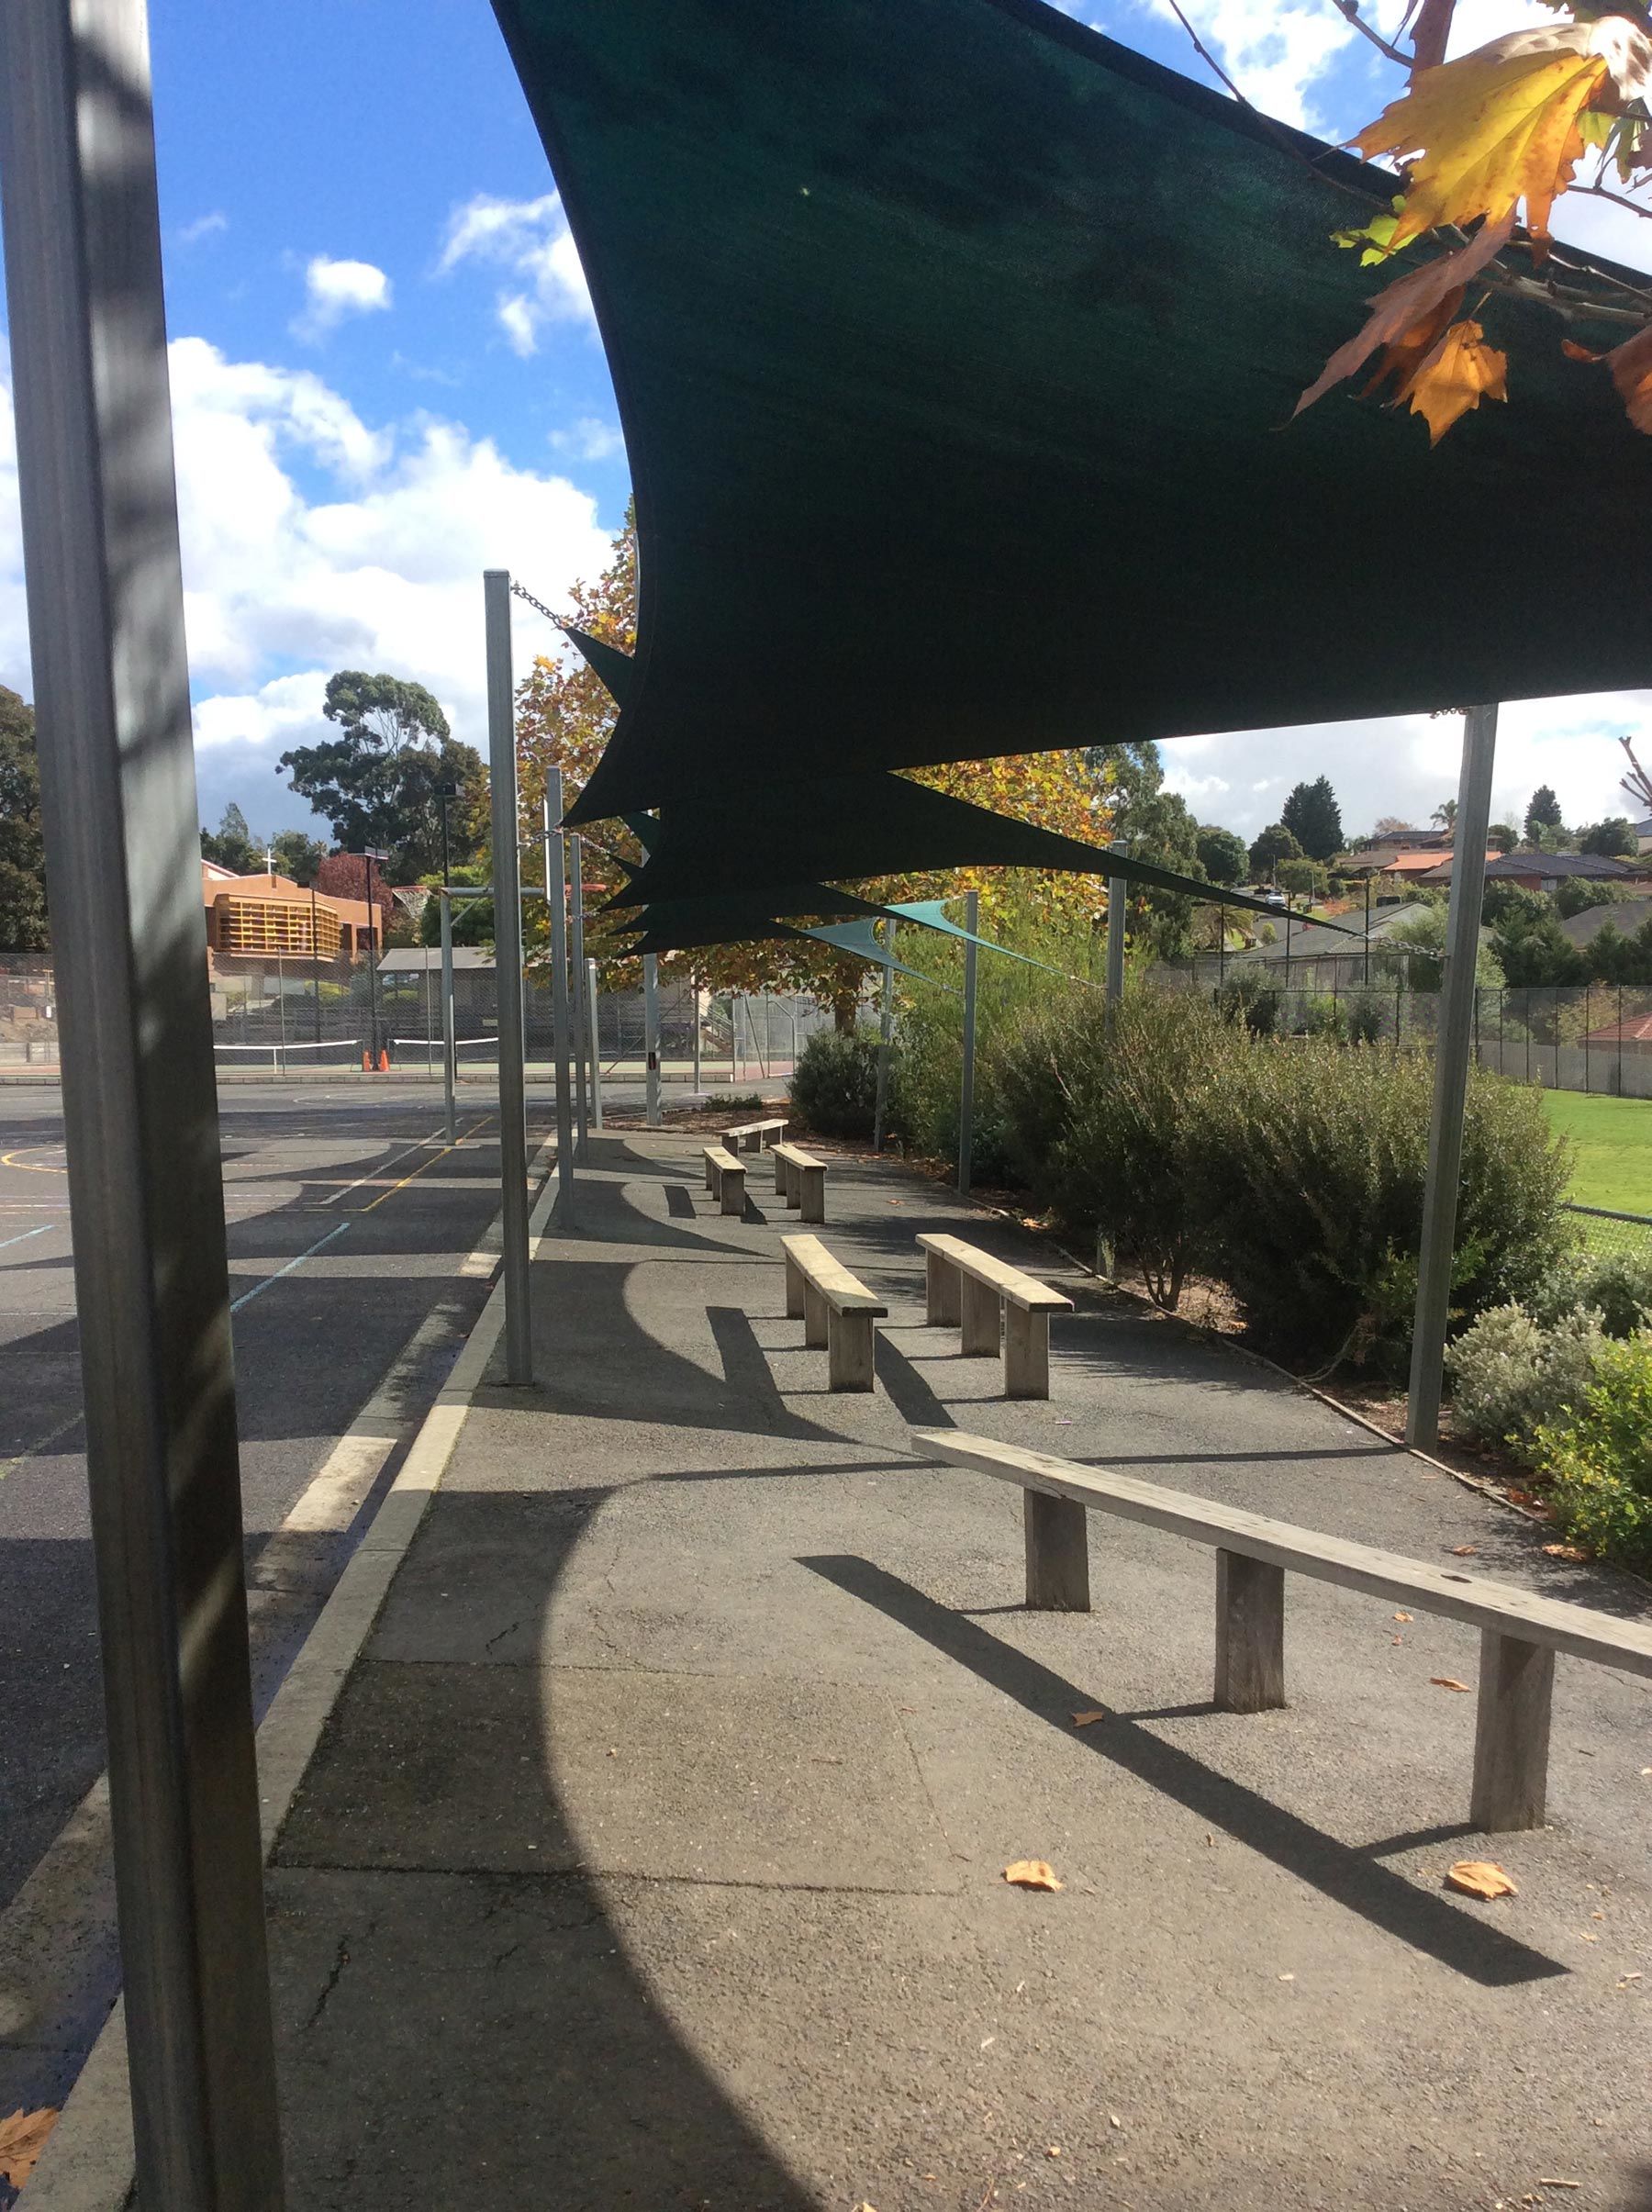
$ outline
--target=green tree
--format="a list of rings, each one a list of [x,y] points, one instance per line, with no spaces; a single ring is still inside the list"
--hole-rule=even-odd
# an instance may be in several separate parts
[[[264,847],[254,836],[240,806],[232,801],[225,807],[217,832],[208,832],[203,824],[201,832],[201,856],[243,876],[261,871],[264,865]]]
[[[1275,879],[1279,888],[1303,899],[1324,898],[1328,889],[1328,876],[1323,865],[1304,856],[1282,859],[1276,864]]]
[[[1338,803],[1329,779],[1322,775],[1312,783],[1299,782],[1290,792],[1281,811],[1280,823],[1295,836],[1303,854],[1312,860],[1326,862],[1344,849],[1344,835]]]
[[[1638,854],[1638,843],[1634,828],[1626,817],[1609,817],[1599,822],[1586,826],[1578,832],[1578,848],[1580,853],[1610,857],[1635,858]]]
[[[1563,818],[1557,795],[1551,787],[1543,784],[1534,791],[1524,816],[1524,826],[1527,838],[1535,843],[1539,843],[1539,833],[1545,830],[1555,830],[1561,826]]]
[[[441,861],[441,787],[457,787],[449,807],[451,851],[454,860],[469,861],[479,849],[480,795],[486,779],[476,749],[452,738],[446,717],[431,693],[422,686],[387,674],[347,670],[335,673],[327,687],[322,712],[341,730],[340,738],[283,754],[276,771],[288,771],[294,790],[329,821],[337,845],[347,851],[372,848],[386,852],[385,878],[404,886],[439,868]]]
[[[1279,861],[1303,857],[1302,846],[1291,830],[1281,821],[1266,827],[1250,847],[1248,858],[1253,880],[1271,879],[1273,871]]]
[[[1508,984],[1513,988],[1572,986],[1587,979],[1587,966],[1582,956],[1563,934],[1557,914],[1546,901],[1542,911],[1529,916],[1512,911],[1493,933],[1492,948]]]
[[[1454,832],[1458,804],[1455,798],[1447,798],[1433,810],[1431,821],[1435,826]]]
[[[1593,908],[1617,903],[1624,891],[1624,885],[1569,877],[1560,881],[1554,898],[1555,910],[1563,921]]]
[[[15,952],[40,952],[50,949],[37,747],[33,710],[16,692],[0,686],[0,948]]]
[[[277,870],[305,888],[314,883],[322,862],[327,856],[327,848],[321,842],[308,837],[298,830],[286,830],[276,834],[271,844]]]
[[[1221,827],[1200,825],[1196,841],[1196,855],[1207,877],[1211,883],[1223,886],[1236,886],[1245,881],[1248,863],[1247,848],[1237,833]]]
[[[1113,840],[1126,842],[1132,855],[1194,878],[1206,874],[1199,855],[1200,827],[1179,794],[1166,790],[1160,749],[1153,740],[1087,747],[1083,762],[1097,782],[1099,802],[1111,813]],[[1130,936],[1148,943],[1160,958],[1180,957],[1191,949],[1195,902],[1190,896],[1160,890],[1129,891]]]
[[[1520,842],[1520,832],[1513,825],[1507,823],[1495,823],[1489,828],[1487,835],[1487,845],[1501,854],[1506,854],[1515,850]]]

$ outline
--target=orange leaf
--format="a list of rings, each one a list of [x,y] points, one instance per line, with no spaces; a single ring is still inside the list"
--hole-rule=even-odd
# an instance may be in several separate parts
[[[1409,397],[1411,411],[1423,416],[1429,425],[1432,446],[1463,414],[1478,408],[1483,397],[1506,401],[1507,354],[1485,342],[1482,326],[1470,318],[1453,324],[1424,361],[1413,372],[1396,399]]]
[[[1452,1556],[1458,1557],[1471,1557],[1477,1555],[1477,1547],[1468,1544],[1464,1544],[1452,1547]]]
[[[1012,1862],[1005,1869],[1003,1877],[1006,1882],[1024,1888],[1059,1893],[1064,1886],[1048,1863],[1040,1860],[1022,1860]]]
[[[1104,1720],[1109,1716],[1105,1709],[1089,1709],[1072,1714],[1072,1725],[1076,1727],[1084,1727]]]
[[[1577,118],[1609,76],[1609,57],[1591,44],[1592,25],[1568,25],[1508,35],[1458,59],[1420,73],[1410,89],[1351,141],[1367,157],[1394,156],[1410,162],[1410,186],[1389,247],[1394,251],[1437,225],[1468,225],[1482,217],[1495,222],[1513,215],[1524,197],[1534,239],[1546,240],[1552,201],[1567,187],[1584,144]]]
[[[20,2190],[30,2175],[59,2117],[58,2108],[44,2107],[28,2111],[18,2108],[8,2117],[0,2120],[0,2178]]]
[[[1392,1617],[1396,1622],[1404,1623],[1410,1623],[1413,1616],[1406,1612],[1396,1612]]]
[[[1437,1677],[1430,1679],[1433,1686],[1437,1686],[1447,1691],[1466,1693],[1468,1690],[1468,1685],[1454,1678]]]
[[[1303,392],[1293,413],[1300,413],[1334,385],[1356,374],[1379,347],[1401,348],[1421,325],[1436,320],[1445,306],[1446,321],[1460,303],[1466,284],[1492,260],[1512,233],[1512,212],[1497,224],[1486,224],[1468,245],[1431,261],[1394,282],[1367,301],[1372,312],[1364,328],[1333,354],[1316,382]],[[1437,329],[1431,333],[1429,344],[1438,333]]]
[[[1450,1866],[1446,1877],[1446,1883],[1456,1890],[1488,1900],[1518,1894],[1517,1886],[1499,1864],[1489,1861],[1460,1861]]]
[[[1602,356],[1633,425],[1643,432],[1652,432],[1652,329],[1640,331]]]
[[[1542,1548],[1546,1555],[1573,1563],[1585,1563],[1593,1556],[1583,1547],[1565,1543],[1546,1544]]]

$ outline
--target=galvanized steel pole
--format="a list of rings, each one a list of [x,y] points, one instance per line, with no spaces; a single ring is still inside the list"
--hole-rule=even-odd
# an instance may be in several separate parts
[[[557,1211],[561,1226],[572,1226],[574,1201],[574,1139],[570,1068],[572,1044],[567,966],[566,883],[564,841],[559,826],[563,809],[561,770],[553,766],[547,771],[547,793],[543,807],[544,890],[547,906],[552,973],[558,1195]]]
[[[970,934],[965,952],[962,1074],[960,1106],[958,1190],[966,1196],[971,1186],[977,1012],[978,892],[971,888],[966,895],[966,925]]]
[[[198,829],[177,528],[145,9],[141,0],[9,0],[0,11],[0,171],[22,515],[48,870],[62,1039],[62,1080],[138,2192],[158,2212],[279,2212],[284,2196],[265,1941],[221,1167],[205,933],[196,884]]]
[[[885,922],[883,981],[880,1018],[880,1041],[876,1066],[874,1142],[875,1152],[882,1154],[886,1132],[893,1016],[893,955],[896,924],[892,918]]]
[[[445,1135],[450,1145],[456,1141],[456,1044],[451,898],[445,886],[437,893],[440,904],[441,982],[441,987],[443,1059]]]
[[[645,955],[643,958],[645,1078],[645,1120],[648,1127],[661,1126],[658,981],[657,955]]]
[[[498,1089],[502,1227],[502,1274],[506,1296],[507,1380],[515,1386],[532,1381],[530,1300],[520,893],[519,862],[519,813],[512,673],[510,583],[508,570],[484,571],[498,1055]]]
[[[597,1132],[604,1129],[604,1120],[601,1085],[598,976],[597,961],[590,959],[586,963],[592,1084],[591,1091],[593,1125]]]
[[[1124,878],[1111,876],[1108,879],[1108,896],[1104,993],[1110,1024],[1112,1018],[1112,1009],[1122,997],[1125,969],[1126,891]]]
[[[1477,966],[1498,711],[1496,704],[1472,707],[1466,717],[1435,1053],[1434,1079],[1407,1413],[1407,1443],[1426,1448],[1437,1441],[1445,1341],[1447,1324],[1462,1153],[1467,1079],[1474,1015]]]
[[[582,840],[576,833],[569,838],[571,931],[570,955],[572,968],[574,1060],[575,1086],[575,1120],[578,1149],[583,1156],[588,1129],[586,1067],[588,1027],[585,1016],[586,974],[584,946],[584,904]]]

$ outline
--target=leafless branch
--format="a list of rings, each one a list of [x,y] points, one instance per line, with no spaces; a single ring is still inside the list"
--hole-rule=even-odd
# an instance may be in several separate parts
[[[1402,67],[1411,69],[1413,59],[1387,39],[1360,16],[1357,0],[1333,0],[1333,4],[1344,17],[1346,21],[1391,61]]]

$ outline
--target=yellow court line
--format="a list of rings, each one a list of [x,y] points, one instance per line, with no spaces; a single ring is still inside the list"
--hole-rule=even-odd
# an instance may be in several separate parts
[[[359,1216],[372,1211],[420,1175],[442,1157],[457,1148],[492,1118],[490,1114],[485,1114],[452,1144],[444,1146],[364,1207],[350,1210],[352,1216]]]
[[[62,1151],[61,1144],[34,1145],[19,1147],[16,1151],[0,1155],[0,1166],[11,1167],[22,1171],[61,1174],[66,1174],[66,1160],[63,1166],[50,1166],[39,1164],[17,1156],[21,1153],[27,1151],[56,1150]]]

